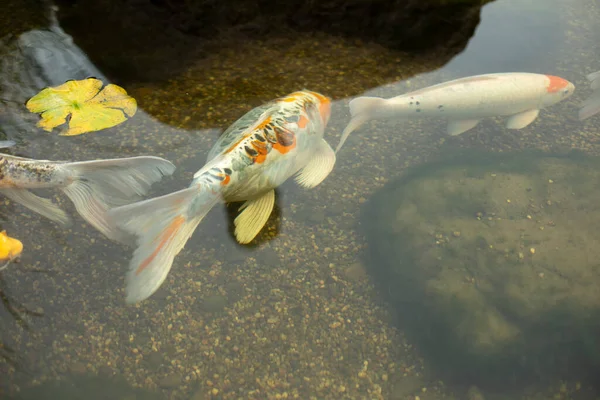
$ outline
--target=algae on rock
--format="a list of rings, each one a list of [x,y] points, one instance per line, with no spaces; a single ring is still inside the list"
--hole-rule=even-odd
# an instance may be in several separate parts
[[[364,219],[370,248],[370,268],[397,309],[400,323],[435,367],[453,377],[480,384],[502,384],[538,376],[581,374],[599,364],[600,265],[600,159],[578,155],[554,156],[526,153],[509,155],[467,154],[452,161],[422,166],[398,181],[389,184],[368,203]]]

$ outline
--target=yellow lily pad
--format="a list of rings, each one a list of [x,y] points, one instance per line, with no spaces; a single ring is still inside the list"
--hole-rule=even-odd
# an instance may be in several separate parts
[[[68,122],[68,129],[59,135],[68,136],[80,135],[84,133],[106,129],[121,123],[134,115],[137,109],[137,103],[135,99],[129,96],[123,88],[113,84],[109,84],[102,88],[104,82],[95,78],[87,78],[89,79],[68,81],[60,86],[45,88],[27,101],[26,106],[29,111],[35,113],[41,113],[41,119],[38,123],[38,126],[49,132],[54,128]]]

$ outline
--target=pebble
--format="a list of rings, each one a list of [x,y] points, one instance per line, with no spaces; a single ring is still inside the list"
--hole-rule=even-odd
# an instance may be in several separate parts
[[[72,374],[85,374],[87,371],[87,367],[84,363],[76,361],[77,362],[73,362],[70,366],[69,369]]]
[[[157,385],[162,388],[171,388],[178,387],[182,382],[182,377],[181,375],[177,373],[173,373],[173,374],[168,375],[158,380]]]
[[[361,263],[354,263],[345,269],[344,272],[345,275],[348,280],[356,282],[362,281],[368,277],[368,275],[364,267]]]
[[[213,313],[219,312],[223,310],[227,306],[228,300],[225,296],[218,294],[212,295],[207,297],[202,300],[201,305],[202,310]]]

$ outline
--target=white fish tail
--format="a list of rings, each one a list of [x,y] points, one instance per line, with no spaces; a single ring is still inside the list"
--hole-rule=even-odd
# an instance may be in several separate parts
[[[350,101],[349,105],[351,117],[351,120],[345,128],[343,132],[339,143],[336,149],[336,153],[339,151],[351,133],[368,121],[376,117],[381,108],[385,107],[386,101],[385,99],[376,97],[358,97]]]
[[[70,183],[61,189],[73,202],[80,215],[93,226],[108,237],[115,236],[106,219],[106,213],[109,209],[131,203],[139,200],[146,194],[152,184],[160,180],[163,176],[172,174],[176,168],[171,162],[158,157],[142,156],[138,157],[59,164],[60,168],[65,171],[70,178]]]
[[[126,281],[126,302],[131,304],[145,300],[149,297],[159,288],[166,278],[172,266],[175,257],[183,248],[199,224],[212,207],[219,202],[220,198],[217,194],[208,190],[192,187],[174,193],[113,209],[109,211],[108,216],[111,223],[118,228],[137,237],[137,246],[130,263]]]

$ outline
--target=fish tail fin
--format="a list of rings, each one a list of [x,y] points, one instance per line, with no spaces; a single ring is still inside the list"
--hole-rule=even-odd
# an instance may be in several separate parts
[[[106,212],[112,208],[132,203],[142,198],[147,192],[152,184],[160,180],[163,176],[172,174],[176,167],[170,162],[162,158],[149,156],[67,163],[59,165],[62,169],[66,170],[72,181],[61,190],[71,199],[80,215],[93,226],[108,237],[112,237],[111,228],[106,219]]]
[[[350,101],[349,106],[351,116],[351,120],[345,128],[343,132],[335,152],[337,153],[341,148],[351,133],[362,125],[376,116],[378,109],[382,107],[385,103],[385,99],[377,97],[368,97],[364,96],[362,97],[358,97]]]
[[[582,103],[582,107],[579,111],[579,119],[582,120],[586,119],[600,112],[600,89],[598,89],[597,92],[593,93],[589,98]]]
[[[0,189],[0,193],[12,200],[49,219],[65,227],[70,225],[71,221],[67,214],[59,207],[49,199],[38,196],[28,190],[19,188],[5,188]]]
[[[205,216],[219,200],[218,195],[211,191],[192,187],[167,195],[112,209],[108,213],[109,222],[117,228],[137,238],[137,247],[130,262],[126,283],[126,302],[130,304],[142,301],[149,297],[159,288],[166,278],[172,266],[175,257],[183,248],[199,224]]]
[[[586,119],[594,115],[600,111],[600,71],[587,75],[587,79],[592,82],[590,86],[593,91],[592,95],[582,103],[581,108],[579,112],[579,119],[582,120]]]

